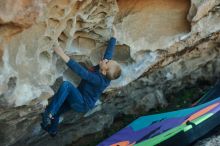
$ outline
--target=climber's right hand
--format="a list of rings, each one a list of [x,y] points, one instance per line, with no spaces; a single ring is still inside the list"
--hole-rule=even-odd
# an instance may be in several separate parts
[[[112,30],[112,34],[115,39],[117,36],[117,31],[114,25],[113,24]]]
[[[62,48],[58,47],[55,47],[53,48],[56,54],[58,55],[67,63],[69,60],[70,59],[69,56],[67,56],[64,52]]]
[[[60,56],[60,55],[64,54],[64,52],[62,48],[58,47],[55,47],[53,48],[56,54]]]

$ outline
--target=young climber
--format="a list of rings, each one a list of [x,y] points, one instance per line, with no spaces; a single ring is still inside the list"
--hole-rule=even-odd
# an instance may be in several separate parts
[[[64,81],[59,88],[59,89],[54,95],[51,102],[42,114],[42,120],[41,127],[46,131],[52,136],[56,136],[59,122],[59,116],[63,113],[71,109],[77,112],[85,113],[94,107],[95,104],[104,90],[110,83],[110,81],[118,78],[121,74],[121,69],[118,63],[112,59],[113,54],[116,42],[115,36],[116,32],[113,26],[113,37],[110,38],[104,57],[99,63],[98,65],[94,66],[88,70],[72,59],[67,56],[62,49],[58,47],[53,49],[65,62],[68,67],[74,72],[82,78],[80,83],[77,88],[74,85],[67,81]]]

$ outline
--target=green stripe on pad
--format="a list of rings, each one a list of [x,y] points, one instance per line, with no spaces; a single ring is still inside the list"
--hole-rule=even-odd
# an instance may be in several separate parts
[[[192,121],[190,121],[196,125],[198,125],[203,122],[215,114],[211,113],[207,113],[209,114],[206,114]],[[185,127],[184,129],[184,133],[185,132],[191,129],[192,128],[189,128]]]
[[[183,124],[179,126],[178,126],[167,131],[161,134],[144,141],[143,141],[139,143],[134,145],[135,146],[153,146],[162,142],[163,141],[164,141],[170,138],[171,137],[175,136],[177,134],[182,131],[186,132],[192,128],[192,125],[189,125]],[[197,125],[201,123],[213,115],[213,113],[209,113],[207,114],[202,116],[192,121],[190,121],[196,125]]]
[[[189,115],[206,107],[215,103],[220,99],[219,97],[218,99],[216,99],[207,103],[191,108],[179,110],[177,111],[175,111],[164,113],[152,115],[144,116],[137,119],[127,126],[131,126],[134,131],[138,131],[149,126],[152,122],[159,121],[163,119],[176,118],[185,116]]]

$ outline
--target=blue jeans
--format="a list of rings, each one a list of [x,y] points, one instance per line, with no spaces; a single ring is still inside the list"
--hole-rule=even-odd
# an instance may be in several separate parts
[[[47,107],[45,112],[52,114],[53,118],[50,130],[48,130],[53,132],[58,130],[57,129],[59,123],[59,119],[60,115],[71,109],[72,109],[77,112],[82,112],[84,113],[88,111],[89,109],[84,100],[81,94],[77,88],[73,86],[70,82],[66,81],[64,81],[57,92],[55,94],[52,99],[51,103]]]

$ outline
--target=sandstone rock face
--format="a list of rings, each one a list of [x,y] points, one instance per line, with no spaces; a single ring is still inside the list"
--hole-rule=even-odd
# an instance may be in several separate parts
[[[134,114],[147,111],[157,106],[167,106],[165,95],[190,84],[194,84],[199,79],[212,80],[218,78],[220,71],[219,67],[220,63],[219,55],[220,47],[220,0],[214,0],[177,0],[91,0],[22,0],[18,1],[10,0],[1,0],[0,5],[0,114],[0,137],[2,145],[46,145],[65,145],[87,134],[91,134],[111,125],[115,116],[120,113],[129,114]],[[112,25],[116,25],[118,41],[113,59],[117,60],[123,69],[122,76],[117,80],[113,81],[111,85],[106,91],[114,90],[103,99],[103,109],[89,118],[83,118],[81,114],[69,113],[64,118],[59,137],[54,141],[41,131],[39,125],[40,118],[39,114],[47,103],[49,98],[54,94],[52,85],[58,85],[57,80],[69,80],[76,86],[79,82],[79,78],[67,68],[63,61],[55,55],[52,48],[60,45],[70,57],[87,65],[96,65],[101,58],[111,34]]]
[[[6,37],[2,36],[4,54],[3,58],[2,77],[1,84],[4,101],[10,105],[21,106],[19,105],[27,104],[34,99],[41,97],[42,93],[47,93],[48,97],[44,96],[44,98],[49,98],[53,93],[48,85],[52,85],[56,79],[64,73],[64,78],[71,80],[76,82],[75,78],[65,70],[65,66],[57,58],[53,53],[52,48],[53,44],[58,44],[65,49],[68,54],[80,62],[87,62],[87,64],[94,65],[100,60],[106,45],[104,44],[111,35],[111,28],[114,22],[118,31],[118,46],[115,53],[114,59],[120,62],[123,68],[123,76],[112,84],[112,88],[123,86],[134,80],[138,77],[157,60],[158,54],[155,50],[164,48],[169,45],[176,36],[189,32],[189,24],[185,18],[189,7],[189,2],[185,0],[178,1],[170,0],[168,2],[160,1],[118,1],[114,1],[67,1],[52,1],[43,9],[37,10],[42,14],[36,15],[38,11],[34,9],[36,2],[30,1],[19,2],[19,7],[7,17],[3,14],[8,13],[7,6],[13,7],[10,1],[5,3],[6,10],[2,12],[2,21],[6,23],[11,23],[17,26],[25,26],[29,25],[30,27],[15,35],[10,35],[10,40],[5,41]],[[10,81],[14,83],[14,88],[6,86]],[[29,13],[23,10],[25,6],[29,8]],[[30,14],[34,13],[30,17],[26,17],[26,13]],[[9,34],[10,29],[2,32]],[[131,72],[135,74],[133,77],[129,75]],[[21,11],[20,15],[17,14]]]

